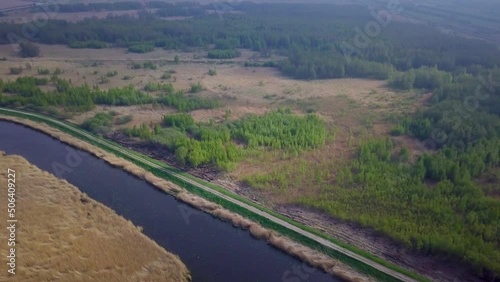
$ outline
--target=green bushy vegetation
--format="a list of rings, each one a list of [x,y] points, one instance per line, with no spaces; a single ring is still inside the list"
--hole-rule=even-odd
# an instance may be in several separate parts
[[[184,131],[188,128],[194,125],[194,120],[190,114],[184,113],[179,113],[181,114],[168,115],[164,117],[163,124],[167,127],[174,127]]]
[[[196,83],[192,85],[191,84],[190,91],[192,93],[197,93],[202,91],[203,89],[203,87],[200,82],[198,82]]]
[[[326,134],[326,130],[323,121],[315,115],[308,115],[304,117],[299,117],[292,114],[290,110],[278,110],[262,116],[252,116],[245,118],[230,125],[230,130],[234,138],[244,141],[250,147],[266,146],[275,149],[289,149],[294,150],[318,148],[325,144]]]
[[[38,86],[49,84],[48,78],[24,77],[20,77],[14,81],[5,82],[0,79],[0,93],[7,93],[15,95],[4,95],[0,94],[0,105],[4,106],[23,107],[25,106],[42,108],[50,106],[59,106],[69,111],[83,112],[93,109],[95,105],[107,105],[120,106],[141,105],[155,103],[173,107],[181,111],[189,111],[197,109],[206,109],[218,107],[219,103],[216,101],[201,98],[184,94],[182,91],[176,91],[171,84],[150,84],[147,89],[156,89],[163,92],[156,98],[138,90],[131,86],[102,90],[95,86],[91,89],[88,85],[78,86],[74,86],[68,81],[52,76],[51,83],[55,86],[56,90],[46,92],[42,91]],[[116,74],[111,72],[113,76]],[[105,80],[107,77],[103,76]]]
[[[446,85],[449,85],[452,81],[452,75],[447,72],[438,70],[436,67],[422,67],[418,69],[410,69],[409,71],[393,75],[389,81],[389,85],[395,88],[403,90],[409,90],[414,88],[430,90],[438,89]]]
[[[134,44],[128,47],[128,51],[132,53],[146,53],[150,52],[154,50],[154,45],[153,45],[146,43],[136,43],[138,44]]]
[[[208,74],[208,75],[213,76],[217,75],[217,73],[216,69],[209,69]]]
[[[158,97],[157,102],[164,105],[173,107],[179,110],[184,112],[188,112],[197,109],[208,109],[215,108],[219,106],[219,102],[213,100],[205,99],[190,95],[185,94],[181,91],[176,92],[172,91],[172,92],[163,93]]]
[[[119,74],[118,73],[115,69],[114,71],[110,71],[106,73],[106,77],[113,77]]]
[[[102,112],[94,115],[94,117],[87,119],[82,123],[81,127],[93,133],[100,134],[104,134],[110,131],[110,127],[112,126],[113,122],[113,117],[110,113],[106,113]]]
[[[142,66],[143,66],[143,68],[147,69],[156,70],[157,68],[156,64],[152,63],[154,62],[148,61],[146,62],[144,62]],[[134,67],[135,69],[135,64]]]
[[[110,105],[123,106],[152,103],[154,100],[154,98],[137,90],[132,86],[120,88],[115,88],[104,91],[96,90],[94,93],[94,100],[96,104]]]
[[[296,152],[322,146],[325,141],[326,131],[325,126],[319,118],[311,115],[304,117],[295,116],[289,110],[280,110],[261,116],[251,116],[235,122],[228,122],[218,125],[211,123],[206,124],[202,123],[196,124],[190,114],[184,113],[164,116],[163,128],[157,125],[152,128],[148,125],[144,125],[125,130],[127,134],[147,140],[175,154],[178,161],[183,164],[195,167],[202,165],[215,165],[221,169],[228,170],[232,168],[236,162],[240,160],[247,150],[252,150],[258,147],[280,150],[292,150]],[[238,147],[235,142],[244,142],[245,148]]]
[[[174,92],[174,89],[172,84],[170,83],[166,84],[162,83],[156,83],[152,82],[145,85],[144,90],[149,92],[158,91],[167,91],[165,92],[170,93]]]
[[[166,72],[163,74],[162,73],[161,79],[163,80],[170,79],[172,77],[170,73]]]
[[[241,55],[239,51],[237,50],[228,50],[215,49],[208,51],[208,58],[215,59],[229,59],[238,57]]]
[[[19,53],[21,57],[26,58],[38,57],[40,54],[40,47],[31,42],[27,41],[24,42],[20,42],[19,45],[20,49]]]
[[[58,67],[57,66],[53,73],[54,76],[60,75],[60,74],[64,73],[64,71]]]
[[[41,75],[50,75],[50,70],[48,69],[42,68],[38,68],[37,71],[38,74]]]
[[[21,74],[23,72],[23,68],[21,67],[10,67],[9,70],[10,74],[15,75]]]

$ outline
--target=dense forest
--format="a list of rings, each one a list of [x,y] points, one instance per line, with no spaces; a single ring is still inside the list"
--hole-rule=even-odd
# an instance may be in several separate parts
[[[371,39],[368,48],[352,48],[352,40],[358,35],[353,27],[363,26],[373,18],[369,11],[357,6],[339,6],[323,4],[269,4],[231,3],[231,13],[225,13],[223,17],[210,13],[200,13],[181,21],[163,21],[160,16],[144,11],[137,18],[126,16],[108,18],[100,20],[92,19],[74,23],[53,20],[38,29],[33,39],[41,43],[50,44],[66,44],[75,48],[102,48],[106,46],[124,47],[133,52],[148,52],[156,48],[174,49],[199,47],[209,48],[208,57],[223,59],[232,58],[239,55],[237,48],[245,48],[267,54],[272,50],[281,54],[286,54],[288,58],[278,65],[285,74],[302,79],[314,79],[348,77],[362,77],[378,79],[386,79],[396,72],[406,71],[423,67],[434,67],[441,71],[458,72],[465,69],[479,71],[500,65],[500,52],[494,44],[445,34],[424,25],[401,23],[386,26],[380,36]],[[0,45],[22,40],[22,24],[5,23],[0,28]],[[213,5],[203,6],[191,3],[165,4],[173,6],[164,9],[213,9]],[[71,4],[67,7],[63,5],[60,9],[100,9],[84,4]],[[100,3],[94,5],[124,5],[118,4]],[[147,5],[161,5],[158,3],[152,2]]]

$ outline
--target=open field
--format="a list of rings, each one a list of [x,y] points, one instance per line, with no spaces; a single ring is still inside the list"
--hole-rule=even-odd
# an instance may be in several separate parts
[[[17,214],[19,222],[17,232],[17,270],[15,278],[19,281],[48,281],[56,279],[63,281],[75,281],[85,277],[86,281],[190,281],[188,270],[177,257],[167,252],[150,239],[141,233],[140,229],[116,214],[110,209],[91,199],[67,182],[37,168],[18,156],[6,156],[0,152],[1,183],[6,183],[7,167],[16,171],[17,199],[16,203],[20,209]],[[7,242],[7,232],[0,232],[0,239]],[[2,193],[2,201],[6,202],[6,193]],[[5,230],[4,222],[1,229]],[[2,276],[7,275],[3,271]]]

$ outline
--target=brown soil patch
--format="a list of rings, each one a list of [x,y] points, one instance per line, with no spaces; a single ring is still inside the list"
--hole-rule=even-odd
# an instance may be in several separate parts
[[[0,152],[0,182],[6,185],[7,181],[6,177],[7,167],[16,171],[16,204],[19,208],[17,213],[18,221],[16,231],[16,252],[17,262],[15,278],[19,281],[48,281],[52,280],[73,281],[84,279],[90,281],[190,281],[188,270],[177,257],[167,252],[153,241],[141,233],[140,229],[105,206],[88,197],[71,184],[37,168],[18,156],[6,156]],[[0,232],[0,239],[7,243],[7,232]],[[1,197],[3,202],[7,202],[5,190]],[[6,230],[5,221],[2,221],[2,230]],[[8,273],[4,270],[0,276],[4,276]],[[6,215],[5,204],[2,213]]]

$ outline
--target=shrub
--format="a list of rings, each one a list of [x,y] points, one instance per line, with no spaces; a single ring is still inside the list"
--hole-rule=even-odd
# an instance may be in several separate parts
[[[391,135],[395,136],[399,136],[405,134],[406,132],[405,128],[401,125],[398,125],[394,127],[391,131]]]
[[[177,114],[169,115],[164,116],[163,124],[168,127],[176,127],[182,130],[184,130],[193,125],[194,125],[194,120],[192,116],[190,114],[186,113],[181,113]]]
[[[24,58],[29,57],[37,57],[40,55],[40,51],[38,46],[30,42],[21,42],[19,45],[20,49],[20,53],[19,51],[20,56]]]
[[[128,51],[134,53],[145,53],[150,52],[154,50],[154,46],[150,44],[144,43],[140,43],[142,44],[138,44],[132,45],[128,47]]]
[[[203,87],[200,82],[196,82],[198,83],[193,84],[190,89],[190,92],[193,93],[197,93],[202,91],[203,89]]]
[[[112,124],[113,117],[111,114],[107,113],[97,113],[91,118],[87,119],[82,123],[81,127],[85,129],[94,133],[101,134],[103,134],[109,131]]]
[[[50,71],[49,69],[39,68],[38,67],[37,71],[39,75],[50,75]]]
[[[118,74],[116,70],[112,71],[107,72],[106,76],[109,77],[113,77],[117,75]]]
[[[59,75],[63,73],[64,73],[64,71],[58,67],[54,70],[53,76],[54,75]]]
[[[15,75],[21,74],[23,70],[23,68],[21,67],[11,67],[10,70],[10,74]]]
[[[240,52],[237,50],[227,50],[213,49],[215,50],[210,50],[208,53],[208,58],[215,59],[228,59],[235,58],[240,56]]]
[[[156,70],[157,68],[157,67],[153,62],[149,61],[148,62],[144,62],[143,65],[143,67],[147,69]]]
[[[213,76],[217,75],[217,73],[216,69],[211,69],[208,71],[208,75]]]
[[[104,76],[101,76],[99,83],[101,84],[105,84],[110,82],[110,79]]]

